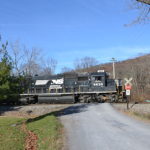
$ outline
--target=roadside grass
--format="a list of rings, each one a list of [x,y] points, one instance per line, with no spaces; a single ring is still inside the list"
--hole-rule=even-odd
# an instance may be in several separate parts
[[[25,145],[24,140],[26,135],[25,133],[21,131],[21,126],[22,122],[26,119],[18,118],[2,117],[0,117],[0,150],[23,150]]]
[[[25,140],[27,136],[27,134],[21,129],[23,122],[28,130],[31,131],[37,135],[38,136],[37,147],[38,150],[60,150],[63,144],[62,131],[62,126],[57,117],[56,118],[56,113],[50,113],[45,115],[33,118],[28,119],[22,118],[1,117],[0,118],[0,150],[24,150],[25,148]]]
[[[134,115],[139,118],[143,120],[150,120],[150,114],[148,114],[137,112],[132,112],[133,114]]]
[[[134,119],[147,123],[150,123],[150,114],[141,112],[133,111],[128,111],[118,110],[128,116],[133,118]]]
[[[126,104],[113,104],[112,106],[120,112],[126,114],[124,115],[128,115],[128,116],[138,120],[143,121],[149,123],[150,123],[150,104],[135,104],[137,105],[130,104],[130,108],[128,111],[126,108]]]
[[[53,113],[52,113],[41,116],[31,119],[30,118],[27,122],[27,129],[35,133],[38,137],[38,149],[41,150],[60,150],[62,146],[63,141],[62,140],[62,126],[59,121]]]
[[[149,122],[150,124],[150,114],[149,113],[145,113],[141,112],[128,110],[129,111],[125,110],[118,109],[118,111],[126,115],[128,115],[128,116],[133,118],[139,120],[146,122]]]

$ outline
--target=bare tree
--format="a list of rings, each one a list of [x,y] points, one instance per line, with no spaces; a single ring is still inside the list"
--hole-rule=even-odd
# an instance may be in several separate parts
[[[150,0],[137,0],[137,2],[140,2],[145,4],[150,5]]]
[[[61,69],[61,73],[73,72],[72,71],[74,70],[68,67],[64,67]]]
[[[14,42],[16,43],[11,44],[12,54],[13,68],[13,73],[16,75],[22,74],[23,72],[22,68],[21,68],[23,65],[23,51],[21,47],[20,46],[19,41]]]
[[[98,64],[98,62],[95,58],[91,57],[83,57],[85,58],[77,59],[76,59],[74,63],[76,71],[78,69],[84,69],[94,66]]]
[[[139,101],[143,100],[147,98],[149,98],[150,88],[150,77],[149,79],[150,74],[150,70],[149,65],[150,67],[150,60],[149,62],[150,56],[150,55],[147,55],[136,58],[132,60],[128,60],[123,62],[117,63],[116,62],[116,67],[117,71],[116,72],[117,78],[122,78],[120,79],[128,78],[132,77],[133,78],[132,83],[133,84],[132,91],[132,98],[135,100]]]
[[[150,65],[145,62],[144,63],[134,64],[131,65],[131,69],[130,71],[131,75],[133,78],[133,86],[134,92],[137,98],[142,100],[146,96],[147,90],[147,86],[150,82],[149,81],[149,69],[147,67]]]
[[[40,49],[35,48],[29,49],[28,49],[25,47],[24,46],[23,53],[23,62],[24,62],[22,66],[22,68],[26,73],[27,74],[32,76],[36,74],[39,74],[41,70],[40,61],[41,60],[40,56],[41,58],[40,53]]]
[[[141,23],[145,23],[149,21],[150,19],[150,0],[131,0],[132,3],[131,6],[132,9],[135,9],[139,11],[139,13],[136,19],[134,20],[129,24],[126,25],[128,26],[134,24]]]
[[[56,60],[52,58],[48,58],[46,59],[47,58],[43,59],[42,64],[42,74],[45,75],[49,75],[54,74],[57,64],[57,60]]]
[[[14,70],[14,74],[18,75],[24,73],[28,75],[34,76],[34,75],[38,74],[42,75],[49,74],[54,74],[56,68],[57,62],[56,60],[51,58],[47,58],[47,59],[42,56],[41,55],[41,50],[37,48],[35,48],[29,49],[24,46],[25,47],[21,47],[18,41],[17,41],[11,45],[12,50],[12,54]]]

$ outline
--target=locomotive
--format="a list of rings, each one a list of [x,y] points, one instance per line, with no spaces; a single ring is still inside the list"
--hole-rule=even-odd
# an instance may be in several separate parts
[[[97,72],[89,73],[77,73],[73,72],[61,74],[53,75],[39,76],[35,76],[31,79],[30,84],[27,90],[22,94],[20,94],[20,101],[23,103],[29,103],[27,104],[34,103],[75,103],[80,102],[84,103],[97,102],[115,102],[124,101],[124,93],[122,84],[122,80],[118,79],[119,80],[110,79],[109,74],[103,70],[98,70]]]

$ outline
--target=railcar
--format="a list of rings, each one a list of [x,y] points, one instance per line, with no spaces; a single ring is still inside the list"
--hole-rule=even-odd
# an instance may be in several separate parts
[[[114,102],[123,101],[124,99],[124,93],[122,87],[122,81],[120,80],[109,79],[109,74],[103,70],[99,70],[98,72],[88,73],[76,73],[74,72],[55,75],[40,76],[36,76],[31,79],[31,82],[27,90],[22,94],[20,94],[21,99],[19,100],[23,103],[73,103],[80,102],[84,103],[97,102]]]

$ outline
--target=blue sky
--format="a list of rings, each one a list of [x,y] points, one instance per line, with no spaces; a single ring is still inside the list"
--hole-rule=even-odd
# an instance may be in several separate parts
[[[42,49],[42,54],[46,57],[51,57],[57,60],[58,64],[56,72],[60,71],[62,67],[73,67],[73,63],[76,58],[81,58],[87,56],[94,57],[101,63],[109,62],[112,57],[114,57],[118,60],[122,60],[136,56],[140,53],[150,53],[150,35],[150,24],[141,24],[125,27],[124,24],[128,24],[132,22],[136,17],[138,15],[138,11],[129,9],[129,0],[101,1],[103,0],[0,0],[0,34],[2,35],[3,39],[7,39],[8,41],[13,43],[14,41],[19,40],[21,44],[23,44],[30,48],[35,47]]]

